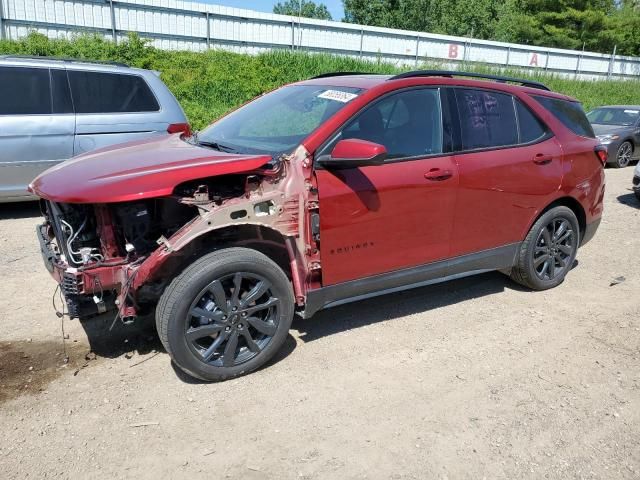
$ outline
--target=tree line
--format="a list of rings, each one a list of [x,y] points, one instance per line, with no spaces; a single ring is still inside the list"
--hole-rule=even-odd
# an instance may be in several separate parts
[[[611,53],[615,47],[620,55],[640,55],[640,0],[343,0],[345,22],[367,25],[493,40],[530,45]],[[288,0],[274,6],[274,13],[332,20],[331,15],[324,4],[306,0]]]

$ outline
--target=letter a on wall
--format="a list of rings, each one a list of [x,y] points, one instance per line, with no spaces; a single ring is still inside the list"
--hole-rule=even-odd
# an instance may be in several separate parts
[[[449,46],[449,50],[448,57],[451,59],[456,59],[458,58],[459,50],[459,46],[456,44],[450,44]]]
[[[533,53],[530,61],[529,66],[539,66],[538,59],[538,55],[537,53]]]

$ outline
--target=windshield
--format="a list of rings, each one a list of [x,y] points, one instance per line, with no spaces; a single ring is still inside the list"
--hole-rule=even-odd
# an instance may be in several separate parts
[[[345,87],[333,87],[309,85],[295,85],[281,88],[257,99],[211,125],[197,135],[194,140],[200,145],[232,153],[270,154],[275,157],[285,153],[290,153],[313,131],[358,96],[362,89]]]
[[[640,116],[640,109],[628,108],[600,108],[592,111],[587,114],[589,121],[593,124],[628,126],[634,125]]]

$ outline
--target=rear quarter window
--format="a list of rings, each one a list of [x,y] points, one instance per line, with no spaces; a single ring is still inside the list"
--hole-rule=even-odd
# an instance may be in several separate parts
[[[120,113],[153,112],[159,111],[159,104],[144,79],[138,75],[117,74],[97,72],[75,71],[68,70],[68,75],[75,109],[76,113]]]
[[[591,138],[595,138],[595,134],[591,125],[583,109],[581,104],[577,102],[541,96],[533,96],[540,104],[557,118],[564,125],[577,135]]]
[[[518,121],[520,138],[520,144],[526,144],[535,142],[543,138],[547,133],[547,127],[524,105],[518,100],[516,100],[516,109],[518,117]]]

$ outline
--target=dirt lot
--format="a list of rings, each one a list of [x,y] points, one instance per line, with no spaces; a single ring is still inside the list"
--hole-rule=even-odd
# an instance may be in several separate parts
[[[125,327],[119,324],[109,333],[112,317],[97,319],[84,325],[66,320],[68,364],[64,365],[61,326],[51,307],[54,284],[42,264],[34,233],[39,214],[35,205],[0,205],[0,454],[0,478],[285,478],[389,479],[418,478],[640,478],[640,205],[629,191],[632,170],[607,170],[608,186],[605,220],[595,240],[579,252],[579,264],[560,288],[541,294],[523,290],[499,274],[489,274],[328,310],[308,321],[296,320],[283,353],[269,366],[249,376],[221,384],[200,384],[174,371],[151,326]]]

